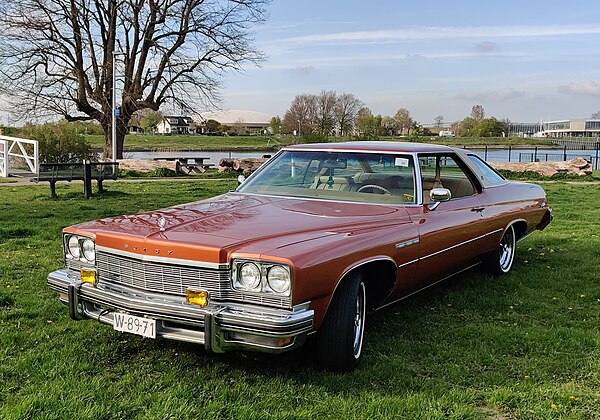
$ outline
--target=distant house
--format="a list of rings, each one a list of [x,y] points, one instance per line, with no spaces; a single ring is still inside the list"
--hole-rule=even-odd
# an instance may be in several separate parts
[[[142,129],[141,127],[134,125],[130,125],[128,128],[129,135],[130,134],[140,134],[144,133],[143,127]]]
[[[260,112],[241,110],[222,110],[224,111],[205,112],[200,114],[201,125],[210,120],[218,121],[223,126],[230,127],[231,130],[240,134],[266,133],[271,123],[271,116]],[[204,127],[204,131],[202,133],[206,132],[206,127]]]
[[[196,130],[194,122],[192,118],[187,116],[164,116],[161,121],[156,128],[156,132],[159,134],[163,134],[167,135],[174,134],[195,134]]]

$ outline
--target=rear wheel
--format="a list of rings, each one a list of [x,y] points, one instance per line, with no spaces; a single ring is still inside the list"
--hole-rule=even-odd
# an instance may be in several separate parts
[[[362,350],[366,309],[366,288],[361,273],[355,273],[345,280],[338,288],[333,298],[326,316],[318,333],[317,344],[318,361],[323,368],[333,371],[342,372],[353,370],[358,364]]]
[[[510,272],[516,251],[516,237],[514,229],[512,225],[507,228],[497,249],[492,254],[486,262],[485,267],[490,274],[497,276]]]

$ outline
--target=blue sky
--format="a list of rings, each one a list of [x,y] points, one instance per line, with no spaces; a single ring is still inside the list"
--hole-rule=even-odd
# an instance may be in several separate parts
[[[282,116],[295,95],[302,93],[318,94],[322,90],[354,93],[376,114],[392,115],[401,107],[407,108],[415,119],[424,124],[432,123],[437,114],[449,123],[469,115],[473,104],[483,104],[487,115],[521,122],[568,118],[586,118],[600,109],[600,1],[455,1],[327,0],[275,0],[268,6],[269,20],[255,30],[256,45],[268,56],[261,68],[248,67],[242,74],[230,74],[224,79],[223,108],[248,109]]]

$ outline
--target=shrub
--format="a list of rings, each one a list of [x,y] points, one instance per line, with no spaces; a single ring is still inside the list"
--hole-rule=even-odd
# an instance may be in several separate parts
[[[77,126],[64,122],[53,124],[49,123],[41,125],[26,124],[23,128],[22,133],[23,137],[39,141],[39,154],[40,162],[47,163],[67,163],[80,162],[86,159],[97,161],[98,157],[97,153],[92,150],[91,145],[87,143],[83,135],[78,134]]]

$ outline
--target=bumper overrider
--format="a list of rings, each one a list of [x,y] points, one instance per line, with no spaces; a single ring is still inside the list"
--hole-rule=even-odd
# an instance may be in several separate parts
[[[109,283],[99,283],[95,285],[81,282],[79,274],[66,269],[51,272],[48,277],[48,284],[51,289],[57,291],[62,302],[68,305],[71,318],[76,320],[95,319],[102,323],[114,326],[116,313],[125,313],[136,316],[152,319],[156,321],[156,337],[199,344],[204,344],[206,351],[219,353],[235,349],[244,349],[274,353],[286,351],[301,345],[313,327],[314,311],[310,309],[308,303],[295,306],[290,310],[283,310],[252,306],[254,305],[210,302],[205,308],[186,303],[185,296],[166,295],[139,290],[126,286]]]

